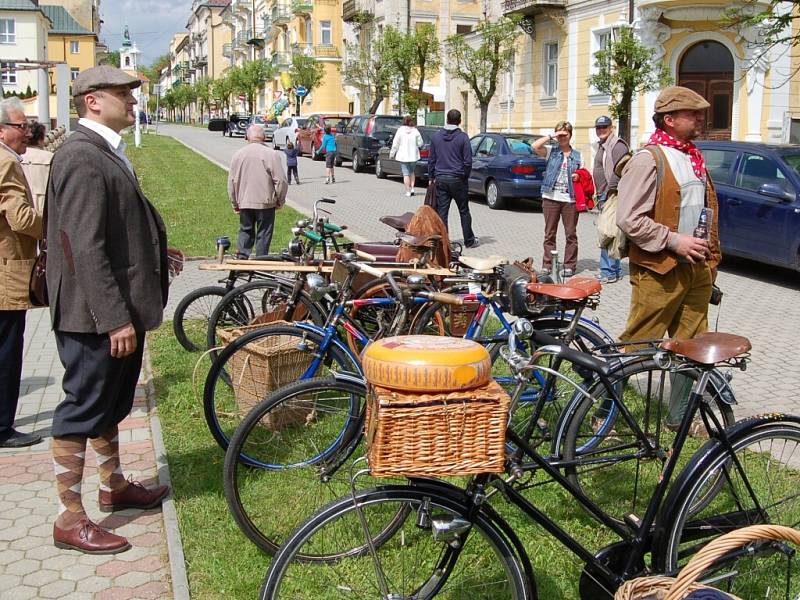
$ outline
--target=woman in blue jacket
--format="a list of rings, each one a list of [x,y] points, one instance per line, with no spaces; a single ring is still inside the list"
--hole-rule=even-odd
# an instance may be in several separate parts
[[[566,242],[563,262],[564,266],[563,276],[568,277],[574,275],[577,264],[578,252],[577,225],[578,220],[573,183],[577,178],[575,172],[582,166],[580,152],[571,147],[571,142],[573,127],[568,121],[562,121],[557,123],[553,134],[539,138],[533,143],[532,148],[537,155],[548,158],[542,185],[542,207],[545,223],[543,273],[550,273],[552,260],[551,251],[556,249],[556,243],[559,219],[564,223]],[[551,140],[558,141],[558,146],[546,145]]]
[[[331,126],[325,126],[325,133],[322,139],[318,154],[325,153],[326,169],[326,184],[335,183],[335,174],[334,170],[336,153],[336,144],[334,135],[331,132]]]

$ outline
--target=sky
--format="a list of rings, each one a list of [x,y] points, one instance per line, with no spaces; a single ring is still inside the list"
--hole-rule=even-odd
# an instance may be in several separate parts
[[[155,58],[168,52],[170,39],[174,33],[185,31],[185,27],[190,15],[192,0],[102,0],[100,12],[103,21],[100,36],[107,45],[110,51],[118,50],[121,46],[124,27],[128,25],[132,39],[142,53],[140,57],[140,65],[149,66]]]

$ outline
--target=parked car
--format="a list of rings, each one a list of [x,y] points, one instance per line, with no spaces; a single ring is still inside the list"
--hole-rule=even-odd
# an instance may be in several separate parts
[[[305,126],[297,132],[297,141],[298,155],[306,154],[316,159],[316,153],[320,146],[325,127],[330,126],[334,134],[342,130],[351,118],[351,115],[347,113],[316,113],[308,116]]]
[[[381,146],[386,145],[386,141],[398,127],[402,125],[403,117],[392,115],[373,115],[367,114],[353,117],[342,132],[336,135],[337,154],[336,161],[337,166],[341,165],[343,161],[352,161],[353,172],[362,172],[367,165],[375,164]]]
[[[283,120],[273,134],[273,147],[276,149],[285,148],[288,142],[297,145],[296,140],[298,131],[306,125],[308,119],[303,117],[288,117]]]
[[[389,176],[402,176],[401,165],[396,159],[390,158],[390,151],[394,136],[397,130],[396,129],[391,132],[391,136],[387,139],[385,144],[380,147],[375,164],[375,173],[377,178],[385,178]],[[423,145],[420,149],[420,157],[415,166],[415,174],[417,181],[423,182],[427,182],[428,176],[428,161],[430,141],[433,136],[441,127],[422,126],[417,127],[423,139]]]
[[[227,129],[229,121],[227,118],[221,117],[214,117],[209,120],[207,127],[209,131],[216,132],[222,132],[223,136],[227,133]]]
[[[239,113],[232,113],[229,117],[226,129],[223,133],[224,136],[226,134],[230,137],[237,135],[245,136],[251,115]]]
[[[486,196],[487,206],[493,209],[503,209],[509,199],[516,198],[541,199],[541,186],[545,170],[546,160],[536,155],[532,148],[533,141],[542,136],[529,133],[483,133],[472,137],[470,141],[473,157],[473,163],[468,185],[470,193]]]
[[[279,121],[275,118],[268,119],[262,116],[255,115],[251,116],[247,124],[248,127],[253,124],[259,124],[263,126],[265,134],[265,140],[269,142],[273,141],[273,136],[274,132],[279,126]]]
[[[719,141],[697,141],[696,145],[702,150],[707,169],[715,186],[719,202],[719,236],[723,255],[738,256],[768,264],[800,270],[800,167],[800,145],[772,145],[749,142]]]

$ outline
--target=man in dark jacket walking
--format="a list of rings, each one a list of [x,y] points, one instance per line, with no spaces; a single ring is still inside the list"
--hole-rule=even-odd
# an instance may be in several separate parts
[[[447,114],[445,127],[434,135],[431,141],[428,163],[429,182],[436,187],[437,211],[443,222],[447,225],[451,200],[455,200],[459,211],[464,243],[467,248],[476,248],[479,244],[479,240],[473,233],[468,198],[468,179],[472,166],[472,154],[468,136],[459,127],[461,120],[461,112],[452,108]]]

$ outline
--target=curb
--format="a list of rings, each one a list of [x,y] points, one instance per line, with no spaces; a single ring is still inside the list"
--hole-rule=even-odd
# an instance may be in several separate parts
[[[167,540],[173,595],[173,600],[190,600],[190,594],[185,559],[174,500],[171,492],[162,504],[162,512]],[[172,490],[169,468],[166,458],[167,454],[163,439],[162,429],[157,411],[155,390],[149,351],[146,345],[144,353],[142,370],[143,384],[150,408],[149,415],[149,420],[159,481],[160,485],[169,485]]]

